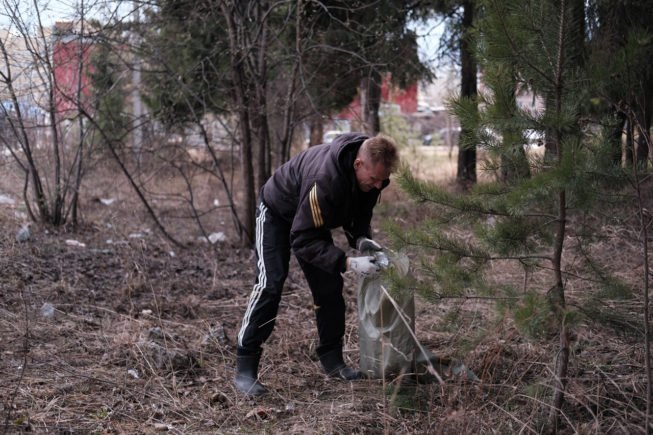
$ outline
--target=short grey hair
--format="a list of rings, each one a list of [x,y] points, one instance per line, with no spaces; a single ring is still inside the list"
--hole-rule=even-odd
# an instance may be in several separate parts
[[[390,172],[394,172],[397,168],[399,164],[399,155],[396,143],[391,137],[384,134],[379,134],[365,140],[361,146],[359,152],[363,153],[373,164],[382,163]]]

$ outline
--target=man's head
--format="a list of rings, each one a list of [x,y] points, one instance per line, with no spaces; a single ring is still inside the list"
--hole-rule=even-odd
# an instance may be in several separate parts
[[[359,149],[354,164],[354,168],[358,185],[361,191],[368,192],[374,188],[381,189],[383,181],[389,178],[390,174],[396,170],[399,160],[397,148],[393,139],[388,136],[380,134],[365,140]]]

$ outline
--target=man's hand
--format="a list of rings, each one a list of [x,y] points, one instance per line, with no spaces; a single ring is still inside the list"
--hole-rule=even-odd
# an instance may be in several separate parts
[[[373,240],[365,237],[359,237],[356,244],[358,251],[362,252],[371,251],[379,251],[383,250],[382,246]]]
[[[351,270],[358,274],[366,277],[377,274],[380,270],[380,268],[376,261],[375,257],[371,256],[363,256],[359,257],[347,257],[347,271]]]

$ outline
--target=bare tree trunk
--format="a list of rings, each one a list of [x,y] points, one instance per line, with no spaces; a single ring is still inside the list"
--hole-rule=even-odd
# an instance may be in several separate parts
[[[606,133],[612,146],[612,160],[615,165],[621,165],[623,157],[622,140],[624,129],[627,124],[627,118],[620,112],[616,113],[617,120],[614,124],[608,125]]]
[[[133,69],[132,73],[133,83],[132,99],[133,109],[133,124],[132,131],[134,159],[137,167],[141,165],[141,159],[143,140],[143,129],[141,117],[143,113],[143,108],[141,94],[141,63],[140,56],[137,52],[133,58]],[[134,1],[133,3],[134,23],[137,29],[140,23],[140,2]],[[138,50],[140,42],[140,37],[136,30],[131,37],[133,41],[134,47]]]
[[[471,99],[475,99],[477,94],[477,66],[471,46],[470,35],[474,19],[474,11],[475,5],[473,0],[465,0],[463,3],[463,16],[462,25],[464,30],[461,39],[461,97]],[[467,145],[459,149],[458,157],[457,176],[458,183],[464,186],[475,183],[477,179],[476,172],[476,145],[469,143],[469,138],[474,134],[465,124],[461,125],[460,143],[467,143]]]
[[[62,202],[61,193],[61,173],[62,169],[61,154],[61,146],[57,129],[55,91],[57,88],[54,66],[49,54],[49,50],[46,48],[42,57],[46,70],[45,74],[47,78],[48,82],[49,112],[52,132],[52,152],[55,168],[54,181],[55,187],[52,214],[48,213],[48,221],[56,225],[62,224],[61,217]],[[35,10],[38,21],[38,28],[42,42],[45,44],[49,38],[45,34],[43,23],[41,19],[40,10],[37,6]]]
[[[250,61],[250,66],[251,72],[249,76],[253,78],[252,83],[255,94],[253,112],[255,116],[255,121],[258,143],[258,157],[256,160],[256,174],[257,174],[254,192],[258,192],[260,188],[270,176],[271,172],[270,158],[269,131],[267,112],[267,68],[266,55],[268,31],[268,27],[267,20],[263,18],[262,7],[267,6],[267,2],[258,1],[255,7],[255,14],[253,18],[254,22],[260,27],[260,31],[256,31],[257,40],[255,40]]]
[[[569,332],[566,320],[566,305],[562,269],[562,255],[564,251],[564,242],[566,231],[567,206],[566,201],[566,191],[562,188],[558,194],[558,210],[557,221],[558,225],[555,236],[552,268],[555,276],[555,283],[549,293],[549,301],[559,326],[559,348],[555,361],[555,366],[552,401],[547,422],[547,429],[551,432],[556,432],[560,413],[564,401],[567,379],[569,356]],[[556,115],[561,113],[562,109],[563,74],[563,62],[566,55],[564,48],[564,35],[567,18],[566,1],[562,0],[560,4],[560,24],[558,36],[558,50],[555,83],[555,104],[554,108]],[[562,163],[563,153],[560,131],[556,131],[554,139],[557,150],[557,161]]]
[[[368,75],[361,80],[361,107],[363,120],[364,132],[371,136],[377,135],[380,131],[380,126],[379,111],[381,99],[381,83],[382,79],[380,74],[376,69],[372,69]]]
[[[502,128],[501,135],[504,141],[503,146],[507,152],[503,152],[500,170],[501,180],[505,183],[509,183],[529,177],[530,173],[530,169],[522,141],[522,133],[521,129],[512,126]],[[497,103],[506,108],[509,117],[514,115],[517,110],[516,92],[517,88],[517,80],[515,71],[511,68],[509,77],[511,86],[511,91],[508,95],[503,92],[498,92],[496,96]]]
[[[281,147],[279,159],[279,165],[289,159],[294,129],[294,123],[292,122],[294,111],[296,85],[302,60],[301,51],[302,21],[302,0],[297,0],[295,30],[295,59],[288,89],[285,100],[281,140]]]
[[[76,176],[74,182],[73,193],[71,201],[72,215],[72,223],[74,230],[78,224],[78,211],[79,191],[81,183],[84,152],[84,142],[85,138],[83,118],[81,114],[80,106],[82,103],[82,84],[84,68],[84,2],[82,0],[81,5],[81,18],[80,22],[81,28],[80,40],[78,56],[78,60],[77,83],[76,102],[78,106],[77,114],[79,133],[79,141],[75,159],[76,163]]]
[[[625,124],[626,131],[625,158],[625,162],[626,166],[633,165],[635,164],[635,155],[636,157],[634,142],[634,130],[633,126],[632,119],[628,119]]]
[[[322,117],[318,114],[314,114],[310,119],[310,127],[309,125],[310,131],[309,146],[313,146],[322,143],[323,139],[324,131],[324,125],[322,121]]]
[[[251,246],[254,241],[255,213],[255,201],[254,174],[252,160],[253,155],[249,111],[250,106],[246,76],[244,68],[245,56],[240,50],[245,47],[238,39],[236,19],[236,11],[237,5],[233,2],[222,1],[220,5],[227,24],[229,37],[231,65],[234,85],[234,92],[239,120],[241,155],[241,164],[243,184],[244,224],[245,237],[243,241],[246,246]]]
[[[649,86],[645,86],[644,96],[640,97],[642,102],[637,105],[641,108],[638,110],[639,114],[637,121],[638,126],[637,155],[637,159],[639,163],[644,164],[647,162],[651,154],[650,145],[650,139],[651,117],[653,110],[653,102],[650,100],[653,99],[653,83],[650,81],[643,81]]]

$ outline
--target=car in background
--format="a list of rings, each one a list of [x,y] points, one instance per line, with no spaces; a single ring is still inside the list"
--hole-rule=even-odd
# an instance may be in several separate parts
[[[454,146],[458,144],[461,128],[459,127],[453,127],[451,128],[444,128],[440,129],[438,133],[441,140],[443,144],[449,147]]]
[[[344,131],[336,130],[329,130],[323,134],[322,143],[330,143],[339,135],[345,133]]]
[[[525,150],[536,149],[544,145],[544,134],[541,130],[531,129],[524,129],[522,132],[522,145]],[[479,133],[480,147],[490,147],[500,145],[503,140],[503,136],[493,128],[489,127],[483,127]]]

